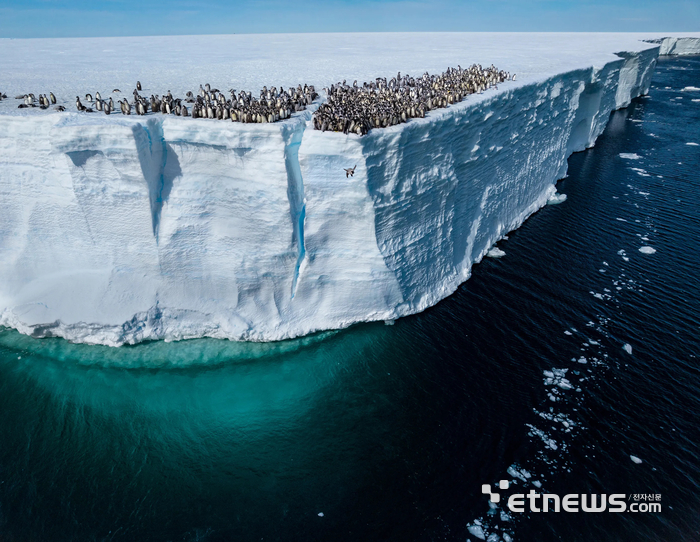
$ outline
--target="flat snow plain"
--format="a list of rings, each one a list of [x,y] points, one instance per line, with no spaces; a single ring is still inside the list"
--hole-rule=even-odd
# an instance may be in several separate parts
[[[153,339],[172,340],[205,336],[245,340],[277,340],[367,320],[390,319],[421,311],[452,293],[496,242],[551,198],[555,181],[565,175],[567,156],[592,145],[607,123],[608,113],[647,91],[658,53],[700,53],[700,33],[652,44],[641,41],[670,35],[653,34],[365,34],[257,35],[33,40],[0,40],[1,90],[10,97],[0,103],[0,323],[37,336],[61,336],[74,341],[115,345]],[[145,95],[170,91],[178,97],[206,82],[225,91],[313,83],[318,89],[341,80],[364,82],[399,72],[416,76],[476,62],[518,74],[517,79],[411,122],[361,136],[313,132],[308,123],[313,108],[279,124],[257,125],[151,115],[145,117],[75,113],[74,96],[98,91],[106,98],[115,87],[128,97],[139,79]],[[17,109],[15,94],[54,92],[68,112]],[[355,176],[347,179],[342,168],[358,165]]]

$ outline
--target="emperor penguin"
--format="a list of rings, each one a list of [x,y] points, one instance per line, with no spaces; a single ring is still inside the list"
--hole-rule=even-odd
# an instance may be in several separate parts
[[[52,104],[56,104],[57,102],[55,95],[54,96],[53,92],[50,92],[50,99]]]
[[[85,98],[87,102],[92,102],[93,100],[93,99],[92,95],[88,93],[89,94],[86,94]]]
[[[139,92],[140,90],[141,92],[142,88],[140,81],[137,81],[136,88]]]

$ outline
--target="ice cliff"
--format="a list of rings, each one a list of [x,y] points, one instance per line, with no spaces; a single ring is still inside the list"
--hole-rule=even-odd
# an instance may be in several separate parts
[[[497,240],[518,226],[553,194],[555,181],[565,176],[569,154],[592,146],[607,124],[609,114],[648,90],[658,52],[700,53],[700,38],[673,38],[608,52],[605,60],[551,73],[534,73],[405,124],[359,136],[311,130],[309,110],[279,124],[257,125],[166,117],[91,116],[78,113],[0,114],[0,324],[40,337],[57,335],[78,342],[118,345],[152,339],[172,340],[205,336],[245,340],[277,340],[370,320],[389,320],[421,311],[454,292]],[[344,169],[356,165],[355,177],[346,178]],[[501,62],[499,68],[516,71]]]

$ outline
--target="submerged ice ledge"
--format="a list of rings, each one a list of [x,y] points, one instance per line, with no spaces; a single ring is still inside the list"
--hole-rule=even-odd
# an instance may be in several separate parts
[[[52,114],[30,117],[0,115],[0,190],[2,197],[0,233],[0,323],[38,337],[59,336],[78,342],[118,345],[154,339],[174,340],[206,336],[244,340],[278,340],[371,320],[391,320],[423,310],[454,292],[497,240],[521,224],[553,195],[555,181],[565,175],[569,154],[591,147],[606,125],[610,111],[627,106],[633,98],[647,92],[659,50],[700,52],[698,40],[686,43],[675,38],[674,44],[644,44],[603,64],[510,83],[408,123],[360,136],[311,130],[311,109],[275,125],[250,125],[166,117],[104,119],[74,114]],[[343,169],[357,165],[354,177],[346,177]]]

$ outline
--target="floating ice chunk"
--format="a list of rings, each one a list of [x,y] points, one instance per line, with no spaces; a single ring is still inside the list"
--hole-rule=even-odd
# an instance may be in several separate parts
[[[617,221],[626,222],[627,222],[627,220],[622,218],[618,218],[620,217],[616,218]]]
[[[690,91],[700,91],[700,88],[692,86],[688,86],[681,89],[681,92]]]
[[[536,480],[531,483],[536,487],[541,489],[542,485],[540,481],[539,481]]]
[[[690,101],[695,102],[700,102],[700,99],[693,99]]]
[[[392,319],[388,319],[384,321],[385,325],[389,326],[393,326],[395,322],[396,321]]]
[[[517,478],[526,483],[530,477],[531,479],[531,473],[524,469],[518,469],[515,465],[511,465],[507,470],[508,474],[510,474],[513,478]]]
[[[318,515],[320,517],[324,517],[324,513],[323,512],[319,512]]]
[[[635,463],[637,464],[641,464],[642,462],[643,461],[639,458],[633,455],[630,455],[630,459]]]
[[[497,247],[493,247],[487,252],[487,256],[491,258],[500,258],[506,255],[506,253],[502,250]]]
[[[508,533],[504,533],[502,534],[504,542],[512,542],[513,539],[511,537]]]
[[[621,159],[636,160],[642,159],[640,158],[642,157],[635,153],[620,153],[619,155]]]
[[[587,359],[586,358],[582,356],[578,360],[577,359],[578,363],[585,364],[587,363]]]
[[[625,350],[628,354],[632,354],[632,347],[629,343],[625,343],[624,347],[623,345],[623,350]]]
[[[529,434],[534,437],[535,436],[539,437],[543,442],[546,448],[556,451],[558,449],[558,445],[556,441],[550,437],[542,430],[530,424],[526,424],[530,429]]]
[[[644,169],[638,168],[629,168],[634,171],[639,175],[644,177],[648,177],[652,175],[648,174]]]
[[[689,146],[699,146],[699,144],[694,142],[687,142],[686,145]]]
[[[488,536],[487,541],[488,542],[500,542],[501,539],[500,538],[497,533],[492,533]]]
[[[559,204],[563,202],[567,199],[567,195],[565,194],[560,194],[555,192],[552,196],[550,196],[547,202],[548,205],[554,205]]]
[[[648,246],[644,246],[639,248],[639,251],[645,254],[654,254],[656,251],[657,250],[653,248]]]
[[[564,334],[567,335],[571,336],[573,334],[570,331],[566,330],[565,329]]]
[[[486,538],[483,529],[479,520],[475,520],[474,524],[467,527],[470,534],[475,537],[481,540],[485,540]]]

